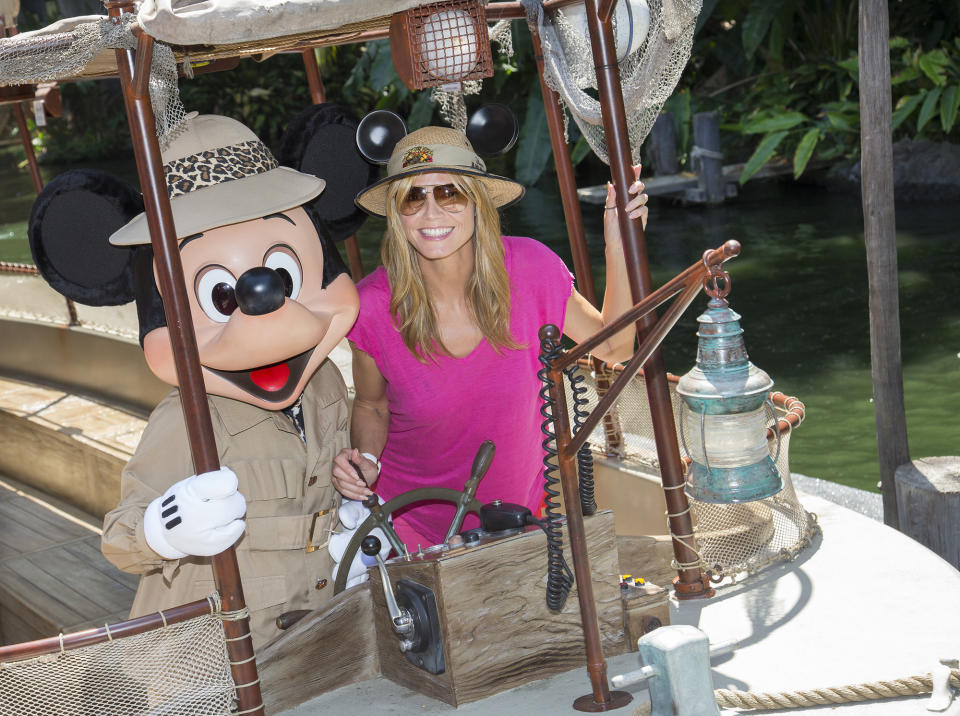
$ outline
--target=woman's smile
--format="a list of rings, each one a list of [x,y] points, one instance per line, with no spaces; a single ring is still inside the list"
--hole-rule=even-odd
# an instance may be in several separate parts
[[[443,227],[432,227],[419,229],[419,231],[426,240],[436,241],[445,239],[450,235],[454,228],[451,226],[447,226]]]

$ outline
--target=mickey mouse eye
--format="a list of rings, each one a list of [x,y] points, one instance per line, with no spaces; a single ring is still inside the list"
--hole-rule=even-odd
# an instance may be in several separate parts
[[[195,292],[200,306],[206,315],[213,321],[223,323],[227,322],[237,307],[235,292],[236,278],[225,269],[219,266],[211,266],[203,270],[198,276],[195,283]]]
[[[294,250],[285,244],[279,244],[269,249],[265,257],[263,265],[276,271],[284,281],[285,295],[296,301],[302,286],[302,268]]]

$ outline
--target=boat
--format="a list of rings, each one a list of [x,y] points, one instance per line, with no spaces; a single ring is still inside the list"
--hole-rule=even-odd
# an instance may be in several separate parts
[[[628,222],[622,233],[638,252],[627,260],[636,278],[638,305],[618,326],[641,321],[646,334],[636,357],[619,370],[575,359],[593,339],[567,352],[544,351],[558,386],[563,364],[592,384],[599,404],[627,385],[647,427],[621,429],[599,412],[588,430],[580,432],[563,417],[569,395],[551,394],[565,507],[579,503],[569,444],[587,437],[604,445],[594,464],[596,510],[567,509],[560,531],[577,578],[565,607],[552,613],[543,600],[544,564],[528,566],[546,553],[547,534],[517,529],[478,535],[475,544],[453,544],[393,558],[372,571],[370,582],[341,592],[317,613],[289,615],[284,635],[255,656],[247,640],[239,582],[221,569],[216,596],[148,617],[106,624],[0,649],[0,680],[9,695],[0,713],[57,713],[57,703],[85,703],[92,712],[201,713],[432,712],[492,713],[511,708],[542,714],[669,706],[694,715],[699,708],[769,708],[785,702],[839,704],[837,710],[906,713],[924,708],[913,695],[933,690],[941,703],[957,677],[953,654],[960,627],[949,606],[960,593],[960,575],[949,564],[896,532],[815,497],[797,501],[789,482],[788,439],[803,417],[800,401],[777,394],[768,442],[786,486],[772,498],[699,511],[696,537],[683,489],[686,483],[673,416],[676,390],[657,357],[656,346],[701,288],[741,251],[735,241],[713,248],[672,281],[654,291],[644,270],[642,228]],[[47,295],[51,315],[46,322],[11,313],[5,325],[4,373],[107,396],[135,417],[153,388],[139,366],[127,316],[106,318]],[[335,12],[339,3],[291,3],[262,37],[214,37],[224,18],[210,16],[187,50],[192,63],[386,36],[389,19],[382,3],[350,5],[349,23]],[[135,121],[152,127],[144,56],[163,47],[162,21],[152,31],[146,17],[179,23],[176,7],[144,3],[135,47],[98,54],[84,77],[120,72]],[[665,664],[637,675],[638,653],[665,635],[679,634],[696,641],[701,658],[689,679],[707,684],[708,704],[685,701],[703,695],[673,681]],[[631,164],[623,117],[611,116],[624,100],[611,61],[598,79],[614,181],[626,185]],[[559,115],[552,114],[551,133],[571,236],[576,237],[579,211]],[[587,0],[591,39],[601,57],[613,52],[611,4]],[[72,524],[83,521],[70,508],[12,483],[5,490],[34,506],[43,503]],[[61,28],[29,40],[46,52],[72,47],[78,33]],[[157,170],[156,138],[135,132],[141,170]],[[521,3],[487,4],[484,20],[526,17]],[[106,3],[115,26],[132,23],[132,2]],[[76,502],[81,498],[54,475],[40,489]],[[703,557],[706,544],[741,545],[737,558]],[[25,268],[11,276],[40,297],[43,284]],[[419,627],[401,640],[394,632],[403,608]],[[932,581],[944,608],[930,608],[926,585]],[[178,653],[196,648],[190,669],[179,669]],[[39,375],[40,355],[58,357],[49,373]],[[621,673],[625,691],[610,690],[607,673]],[[397,14],[426,4],[405,0],[388,9]],[[637,445],[629,458],[623,458],[625,435],[635,436]],[[172,233],[167,226],[154,239],[159,252]],[[649,312],[674,300],[658,324]],[[54,424],[46,437],[56,440],[70,429]],[[724,514],[720,525],[706,525],[712,510]],[[707,637],[719,662],[705,662]],[[318,22],[327,10],[340,24]],[[703,636],[671,628],[697,626]],[[548,0],[546,10],[571,3]],[[878,564],[897,576],[885,580]],[[95,515],[102,505],[81,504]],[[644,584],[622,574],[643,574]],[[731,691],[752,692],[754,702]],[[305,15],[316,27],[306,33]]]

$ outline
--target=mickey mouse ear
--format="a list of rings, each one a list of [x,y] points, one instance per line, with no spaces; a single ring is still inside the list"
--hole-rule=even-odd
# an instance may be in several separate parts
[[[355,195],[378,178],[378,168],[365,161],[353,144],[358,122],[349,110],[332,103],[309,106],[293,119],[281,139],[276,156],[280,164],[325,179],[326,187],[320,195],[305,205],[323,223],[332,239],[338,241],[353,235],[365,222],[367,215],[354,204]]]
[[[504,154],[512,148],[517,140],[519,132],[518,122],[515,115],[507,106],[497,103],[490,103],[482,106],[476,110],[470,118],[466,128],[466,134],[477,154],[487,157]]]
[[[83,304],[96,306],[125,304],[133,300],[133,251],[125,247],[116,247],[109,244],[109,236],[143,210],[142,200],[138,192],[121,180],[107,173],[91,170],[75,170],[60,175],[46,185],[37,197],[30,216],[28,234],[31,251],[37,268],[50,285],[61,294]]]
[[[376,164],[387,164],[396,143],[408,133],[404,120],[399,115],[387,110],[376,110],[366,115],[360,122],[356,134],[356,144],[362,155],[369,161]]]

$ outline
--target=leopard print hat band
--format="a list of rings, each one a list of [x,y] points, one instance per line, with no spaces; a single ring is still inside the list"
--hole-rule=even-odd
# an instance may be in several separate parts
[[[201,188],[233,180],[265,173],[280,166],[266,146],[258,138],[175,159],[163,165],[169,198],[174,198]]]
[[[190,114],[184,122],[183,129],[162,148],[161,156],[177,237],[181,238],[217,227],[249,220],[297,207],[316,197],[324,188],[325,182],[318,177],[281,166],[255,134],[243,124],[227,117]],[[110,237],[110,244],[124,246],[150,243],[150,234],[144,214],[140,214]]]

